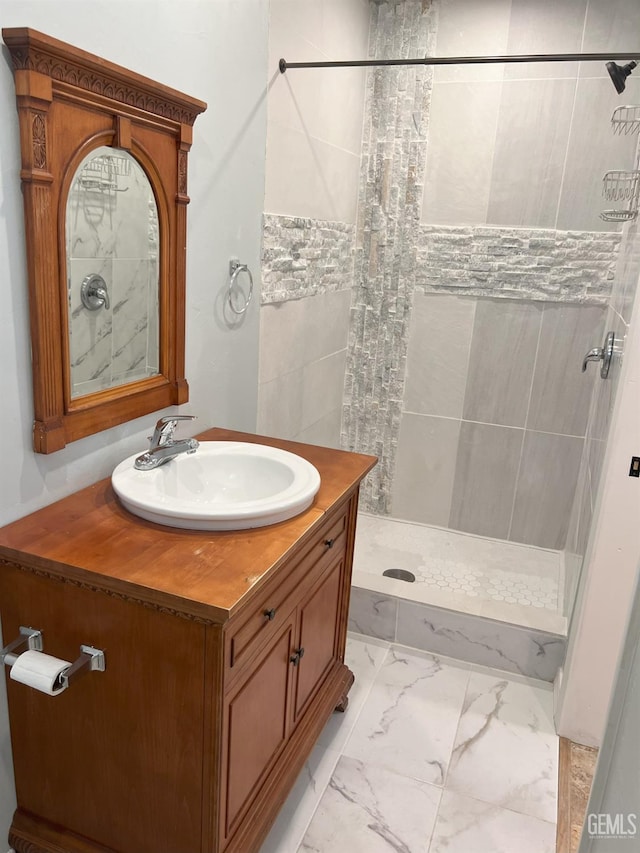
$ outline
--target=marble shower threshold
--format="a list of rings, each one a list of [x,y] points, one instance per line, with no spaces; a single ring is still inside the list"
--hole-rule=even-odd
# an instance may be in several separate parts
[[[553,681],[565,655],[567,620],[555,608],[493,600],[489,595],[468,595],[429,583],[411,583],[382,576],[383,568],[400,568],[424,575],[432,567],[439,569],[441,576],[476,577],[482,574],[494,580],[500,575],[528,574],[562,587],[560,554],[427,526],[361,514],[358,520],[350,612],[350,630],[368,636],[546,681]],[[483,589],[486,593],[497,585],[484,581]]]

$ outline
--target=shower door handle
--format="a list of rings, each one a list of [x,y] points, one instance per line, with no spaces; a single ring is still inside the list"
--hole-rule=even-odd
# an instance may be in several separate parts
[[[586,372],[589,361],[602,361],[600,372],[601,378],[606,379],[608,375],[614,351],[615,336],[615,332],[608,332],[603,346],[594,348],[588,352],[583,360],[582,367],[582,372]]]

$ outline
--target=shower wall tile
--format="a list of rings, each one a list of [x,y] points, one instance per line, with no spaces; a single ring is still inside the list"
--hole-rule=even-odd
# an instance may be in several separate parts
[[[440,0],[437,35],[436,56],[462,56],[503,55],[507,53],[507,48],[512,0],[483,0],[482,4],[474,0]],[[504,66],[500,64],[489,64],[485,65],[453,65],[436,66],[434,74],[435,84],[451,81],[470,81],[501,80],[503,76]]]
[[[259,433],[280,438],[293,439],[302,429],[302,406],[304,379],[302,369],[298,369],[259,385],[258,394],[258,406],[257,429]]]
[[[463,421],[460,433],[451,506],[450,526],[456,529],[491,537],[507,539],[523,437],[523,430]]]
[[[637,287],[640,276],[640,221],[637,220],[626,225],[624,229],[624,238],[621,244],[616,270],[613,297],[611,303],[616,312],[626,324],[630,324]]]
[[[566,543],[570,514],[576,488],[584,442],[582,438],[527,431],[525,437],[514,505],[510,536],[512,540],[554,549],[563,549]]]
[[[391,514],[396,517],[433,525],[448,527],[458,450],[458,440],[461,424],[459,420],[416,415],[404,412],[401,420],[391,501]]]
[[[608,76],[604,78],[582,78],[578,80],[561,195],[558,210],[557,227],[561,229],[582,230],[620,233],[620,224],[604,221],[599,217],[602,210],[616,208],[616,203],[606,200],[602,194],[604,174],[610,170],[633,169],[637,135],[613,134],[610,121],[614,109],[622,102]],[[633,94],[624,92],[624,103]],[[640,97],[640,87],[635,94]]]
[[[501,81],[487,82],[454,82],[434,85],[429,115],[429,141],[421,218],[422,222],[432,224],[485,224],[487,218],[496,134],[502,88]]]
[[[591,505],[591,511],[594,512],[606,448],[606,442],[601,440],[593,439],[587,440],[587,450],[589,494]]]
[[[313,219],[330,220],[351,223],[355,223],[360,156],[320,139],[271,121],[268,127],[267,145],[269,152],[266,162],[265,208],[272,214],[290,215],[294,212]]]
[[[341,408],[344,385],[345,373],[346,351],[342,350],[327,357],[310,363],[303,368],[301,412],[301,429],[306,429],[319,420],[326,414]]]
[[[587,0],[564,0],[560,3],[554,0],[512,0],[509,33],[506,53],[510,55],[563,53],[580,53]],[[505,79],[521,79],[575,77],[578,69],[577,62],[545,62],[509,64],[505,66]]]
[[[620,376],[627,332],[627,326],[617,312],[610,308],[605,322],[606,332],[613,331],[615,336],[613,357],[611,361],[608,375],[606,379],[601,379],[598,371],[595,385],[589,433],[589,437],[602,440],[606,440],[608,434]]]
[[[259,382],[264,383],[269,382],[297,367],[301,367],[304,363],[305,334],[304,319],[306,299],[293,300],[265,305],[260,307],[260,337]]]
[[[630,35],[640,33],[640,4],[635,0],[606,0],[606,2],[589,2],[587,11],[582,52],[621,52],[631,48]],[[582,69],[587,76],[608,76],[604,63],[591,63],[582,63]],[[638,101],[628,101],[634,104]]]
[[[278,74],[278,58],[299,55],[302,46],[309,59],[328,60],[338,55],[364,59],[367,53],[370,10],[366,0],[350,0],[340,3],[330,0],[274,0],[270,5],[269,56],[270,77],[268,90],[269,108],[267,131],[267,165],[265,210],[277,213],[354,222],[359,166],[366,73],[362,69],[316,70],[308,69],[309,73]]]
[[[304,344],[303,357],[305,363],[309,363],[345,349],[348,343],[350,310],[352,290],[342,290],[319,294],[303,301],[303,340]]]
[[[450,226],[422,225],[417,234],[415,285],[417,291],[515,300],[607,305],[612,289],[620,241],[620,234],[479,226]]]
[[[486,666],[493,667],[546,681],[553,681],[559,666],[563,663],[566,647],[566,638],[555,634],[534,631],[487,619],[483,619],[426,605],[400,600],[398,604],[398,613],[396,642],[437,654]]]
[[[476,302],[474,299],[443,295],[431,295],[415,293],[411,317],[405,383],[404,409],[411,412],[457,418],[462,417],[466,378]]]
[[[260,382],[267,382],[293,369],[325,357],[346,348],[348,340],[349,310],[351,291],[337,291],[300,299],[264,305],[260,308]]]
[[[467,420],[521,427],[525,424],[539,334],[542,309],[539,304],[504,300],[480,300],[476,309],[463,416]]]
[[[316,445],[338,449],[341,449],[340,439],[341,431],[342,406],[323,415],[318,421],[303,429],[294,437],[296,441]]]
[[[527,427],[533,430],[580,436],[585,434],[595,376],[599,374],[599,364],[590,364],[586,372],[581,372],[582,359],[591,348],[601,345],[604,335],[604,320],[606,309],[598,307],[546,304],[542,312],[542,325],[536,361]]]
[[[492,224],[545,228],[556,228],[557,212],[569,134],[576,81],[572,79],[505,80],[498,122],[487,221]]]
[[[391,596],[386,596],[358,587],[352,587],[351,592],[348,630],[365,635],[389,641],[395,641],[398,604],[398,600]]]

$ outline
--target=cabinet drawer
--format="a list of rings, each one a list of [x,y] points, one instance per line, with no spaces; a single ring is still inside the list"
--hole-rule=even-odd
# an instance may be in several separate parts
[[[232,619],[226,632],[225,645],[225,668],[234,672],[276,632],[298,602],[309,584],[313,584],[326,565],[339,554],[345,552],[347,519],[346,507],[337,515],[331,515],[303,551],[301,557],[294,561],[292,567],[282,567],[257,596],[236,616]]]

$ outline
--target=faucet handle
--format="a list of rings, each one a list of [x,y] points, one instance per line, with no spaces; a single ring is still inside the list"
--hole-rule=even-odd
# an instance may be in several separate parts
[[[161,446],[172,440],[174,431],[179,421],[186,421],[196,419],[195,415],[174,415],[160,418],[156,424],[153,435],[150,439],[150,449]]]

